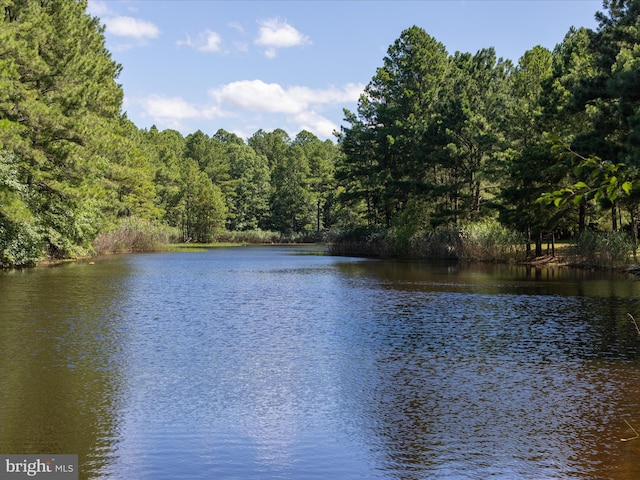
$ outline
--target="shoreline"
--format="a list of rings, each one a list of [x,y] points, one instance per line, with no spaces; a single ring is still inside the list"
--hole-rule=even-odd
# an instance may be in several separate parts
[[[329,245],[325,243],[278,243],[216,242],[203,244],[189,243],[168,244],[157,250],[149,251],[131,251],[107,252],[91,255],[85,255],[73,258],[57,259],[42,259],[31,265],[14,266],[2,267],[2,270],[23,269],[38,267],[53,267],[71,263],[92,263],[97,259],[103,256],[143,253],[186,252],[202,251],[217,248],[232,248],[252,246],[298,246]],[[457,262],[513,264],[536,267],[559,268],[570,268],[609,271],[636,275],[640,275],[640,263],[630,263],[620,267],[612,268],[598,267],[573,260],[565,255],[556,255],[547,254],[516,262],[510,261],[497,261],[485,262],[481,260],[469,260],[451,259]],[[368,258],[391,259],[400,259],[401,257],[365,254],[350,253],[346,256]],[[428,261],[428,258],[407,257],[402,260],[415,261]],[[327,255],[340,257],[346,254],[332,253],[329,249]]]

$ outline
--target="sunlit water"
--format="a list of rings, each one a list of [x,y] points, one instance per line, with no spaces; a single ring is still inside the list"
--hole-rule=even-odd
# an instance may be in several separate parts
[[[471,479],[504,478],[529,479],[640,478],[640,440],[620,441],[635,435],[624,420],[640,431],[640,339],[627,313],[640,317],[640,283],[629,277],[572,270],[535,270],[522,267],[439,266],[314,255],[314,248],[264,247],[99,258],[96,262],[0,273],[0,453],[79,453],[82,479]]]

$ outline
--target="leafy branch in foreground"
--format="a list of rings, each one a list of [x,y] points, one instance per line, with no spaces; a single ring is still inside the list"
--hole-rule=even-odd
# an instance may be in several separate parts
[[[630,197],[633,191],[640,189],[640,173],[636,167],[621,163],[614,163],[607,160],[603,160],[597,156],[585,157],[575,151],[568,145],[555,145],[554,149],[564,149],[566,153],[576,157],[580,160],[574,168],[573,173],[576,178],[582,178],[569,187],[561,188],[552,192],[545,193],[538,198],[538,202],[549,204],[553,203],[557,208],[571,200],[576,205],[586,200],[592,199],[597,201],[606,199],[613,203],[622,198]]]

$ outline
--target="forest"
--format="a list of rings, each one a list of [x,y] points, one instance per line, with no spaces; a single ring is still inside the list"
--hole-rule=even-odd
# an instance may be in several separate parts
[[[118,77],[122,68],[105,48],[104,26],[87,12],[87,0],[5,0],[0,30],[0,266],[30,266],[44,259],[63,259],[110,251],[145,250],[160,242],[279,241],[333,241],[335,252],[355,251],[418,256],[461,256],[458,246],[475,232],[484,232],[484,242],[501,243],[503,256],[514,246],[527,246],[524,255],[541,255],[543,242],[550,237],[576,239],[595,231],[610,243],[617,238],[637,250],[640,209],[640,0],[604,0],[602,12],[595,12],[598,29],[571,28],[553,51],[535,45],[515,63],[497,57],[493,48],[480,48],[476,53],[450,52],[418,25],[405,29],[391,46],[359,99],[356,112],[344,111],[344,124],[334,140],[321,140],[310,132],[258,131],[245,140],[228,131],[181,133],[174,130],[140,129],[127,118]]]

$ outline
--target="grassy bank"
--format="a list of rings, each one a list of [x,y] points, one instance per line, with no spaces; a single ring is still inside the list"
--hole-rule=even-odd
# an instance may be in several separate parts
[[[546,247],[544,257],[534,257],[528,256],[527,241],[522,235],[493,222],[482,222],[458,228],[417,231],[408,236],[403,234],[402,230],[364,227],[347,231],[337,236],[328,251],[335,255],[364,256],[387,258],[439,259],[472,262],[557,264],[599,269],[624,270],[637,263],[632,240],[629,234],[622,232],[585,232],[573,240],[555,244],[555,248]]]
[[[165,250],[167,245],[177,242],[180,238],[178,230],[174,228],[156,224],[149,221],[131,217],[127,217],[120,220],[117,225],[103,233],[99,234],[93,244],[93,249],[96,255],[118,253],[152,252]]]
[[[385,258],[396,257],[405,258],[500,262],[511,261],[523,261],[526,257],[526,240],[522,236],[495,223],[478,223],[462,228],[419,230],[407,233],[406,230],[393,228],[388,229],[364,227],[347,231],[337,236],[330,248],[330,253],[340,255],[372,256]]]
[[[96,255],[116,253],[124,253],[169,251],[191,251],[211,248],[250,245],[287,244],[314,243],[326,240],[323,235],[294,233],[290,234],[285,234],[273,231],[260,230],[236,231],[224,231],[217,234],[214,242],[208,243],[182,242],[179,229],[158,225],[148,221],[129,217],[123,219],[111,229],[99,235],[92,246]]]

